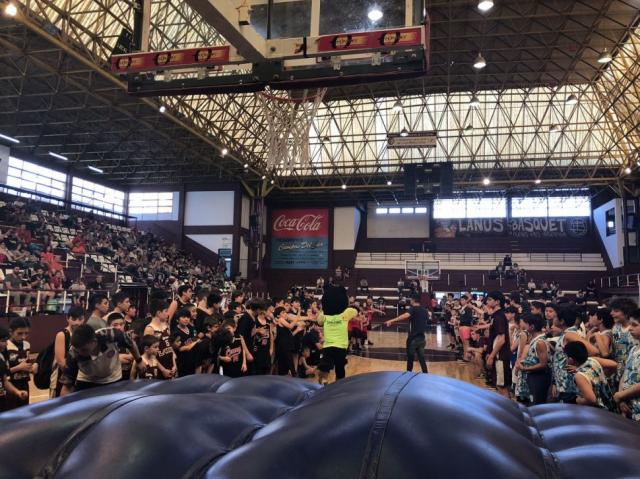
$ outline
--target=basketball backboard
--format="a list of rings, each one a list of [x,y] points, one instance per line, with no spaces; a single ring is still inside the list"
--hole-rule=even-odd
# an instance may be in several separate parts
[[[273,0],[271,7],[271,28],[269,29],[268,15],[269,5],[268,0],[249,0],[248,3],[251,7],[251,24],[257,32],[265,38],[281,38],[327,35],[341,33],[365,32],[385,29],[420,25],[423,19],[422,2],[417,0],[344,0]]]

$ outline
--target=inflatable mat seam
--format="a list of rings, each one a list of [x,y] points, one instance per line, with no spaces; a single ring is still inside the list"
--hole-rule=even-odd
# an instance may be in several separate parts
[[[375,479],[377,476],[377,472],[384,439],[387,426],[397,400],[400,394],[410,381],[419,374],[406,372],[393,381],[385,391],[378,404],[378,407],[370,430],[364,454],[360,475],[360,479]]]
[[[107,416],[121,407],[140,399],[152,396],[153,395],[137,395],[123,398],[108,405],[94,412],[70,433],[68,437],[54,454],[48,464],[44,466],[39,474],[35,476],[35,479],[45,479],[54,477],[60,467],[74,450],[77,443],[90,431],[93,426],[97,424]]]
[[[533,417],[528,409],[521,407],[521,411],[523,415],[523,418],[533,431],[534,431],[535,435],[532,439],[533,441],[539,448],[543,457],[543,461],[545,469],[545,478],[550,479],[561,478],[559,461],[555,454],[547,447],[545,440],[544,434],[540,429],[536,421]]]

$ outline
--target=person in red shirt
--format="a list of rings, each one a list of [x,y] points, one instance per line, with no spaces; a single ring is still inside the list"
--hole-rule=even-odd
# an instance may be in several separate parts
[[[32,240],[32,236],[31,232],[27,229],[25,224],[21,224],[19,228],[16,231],[16,237],[20,240],[26,245],[24,246],[28,246],[31,244]]]
[[[365,314],[363,310],[359,310],[358,315],[349,320],[348,325],[348,334],[350,346],[350,352],[353,352],[361,350],[361,341],[363,337],[363,324],[366,320],[365,318]]]
[[[72,252],[78,254],[85,254],[86,252],[86,242],[82,234],[78,234],[72,241]]]

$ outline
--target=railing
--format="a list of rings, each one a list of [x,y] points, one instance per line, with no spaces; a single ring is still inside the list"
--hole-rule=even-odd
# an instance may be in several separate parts
[[[640,273],[634,273],[632,274],[618,275],[614,276],[602,277],[596,280],[597,283],[599,283],[601,288],[612,288],[635,287],[640,287]]]
[[[358,253],[358,255],[367,255],[371,261],[393,261],[420,260],[420,258],[430,258],[434,260],[445,261],[456,261],[482,263],[489,262],[497,264],[504,259],[507,254],[511,255],[513,263],[521,263],[522,261],[541,262],[592,262],[596,261],[595,253],[475,253],[465,252],[431,253],[373,252],[366,253]]]
[[[2,288],[0,291],[0,298],[5,298],[4,313],[8,314],[12,308],[26,308],[33,313],[37,313],[45,311],[50,300],[57,299],[56,309],[61,306],[61,311],[67,306],[71,306],[73,297],[80,298],[84,297],[85,304],[89,304],[89,299],[91,295],[97,293],[106,294],[109,299],[112,293],[108,290],[88,290],[80,291],[59,289],[39,290],[28,288],[22,288],[8,289]],[[32,302],[35,298],[35,304]]]

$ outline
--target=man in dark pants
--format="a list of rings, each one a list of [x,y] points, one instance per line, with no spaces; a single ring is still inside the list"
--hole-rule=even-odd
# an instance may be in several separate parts
[[[427,373],[428,371],[424,353],[426,343],[424,334],[425,334],[428,316],[426,308],[422,307],[420,303],[420,295],[414,295],[411,299],[411,306],[408,311],[391,320],[384,322],[387,327],[394,323],[409,319],[409,330],[406,343],[407,365],[407,371],[412,371],[415,357],[417,356],[419,362],[423,373]]]

